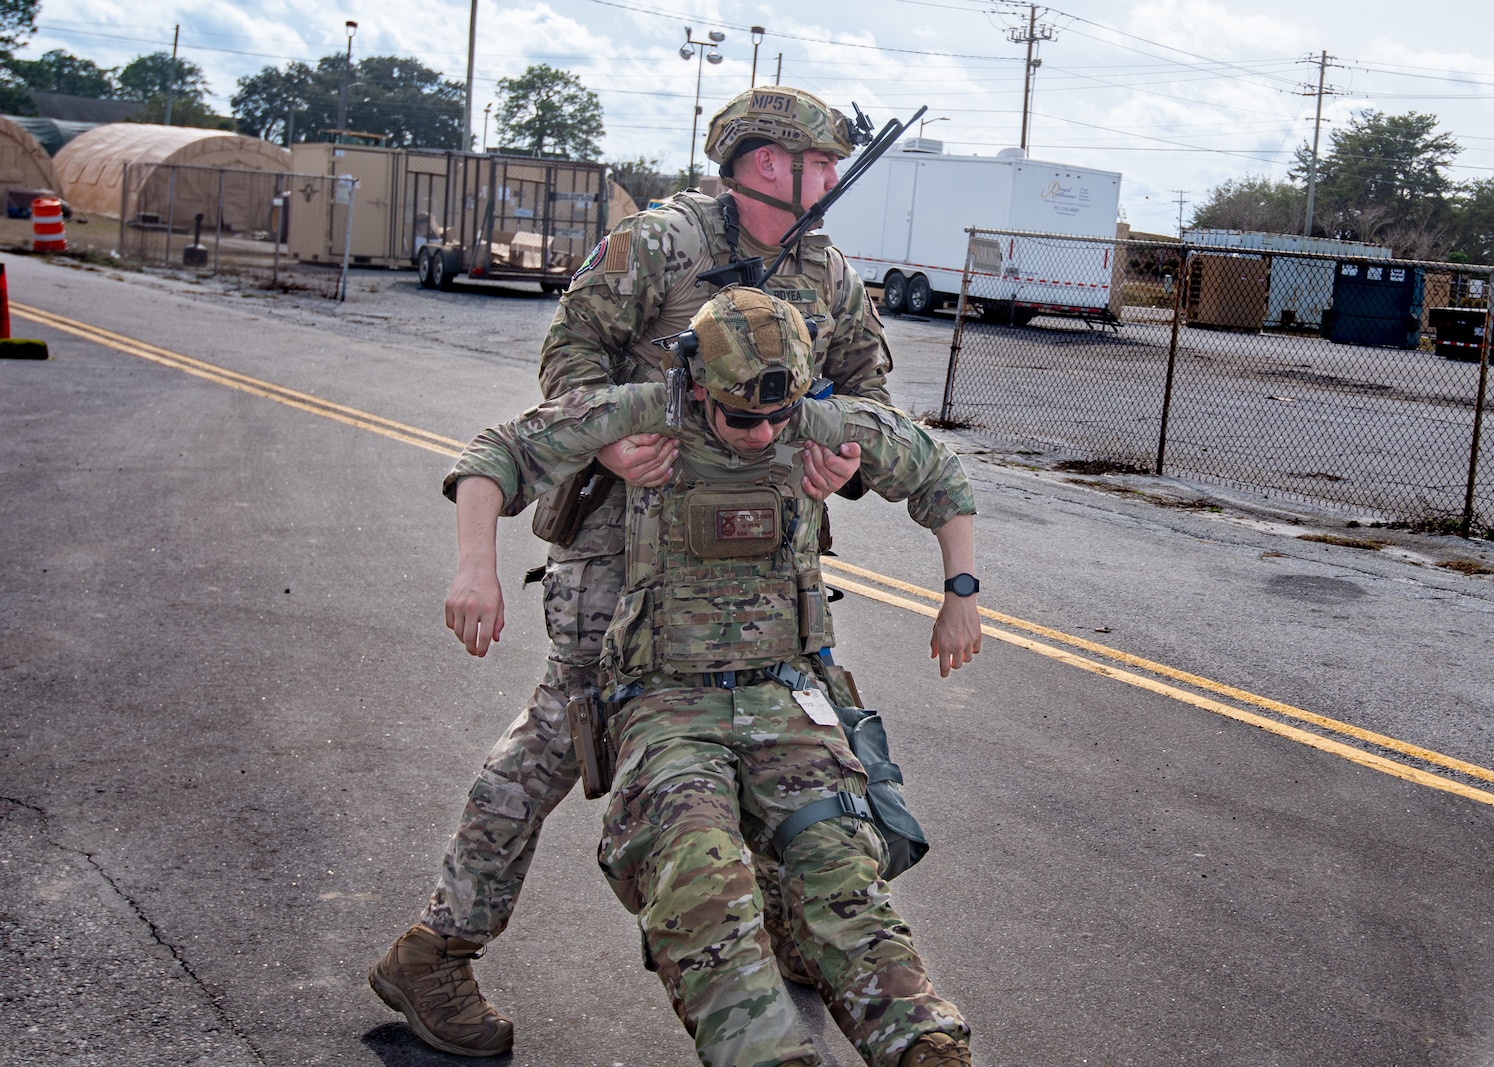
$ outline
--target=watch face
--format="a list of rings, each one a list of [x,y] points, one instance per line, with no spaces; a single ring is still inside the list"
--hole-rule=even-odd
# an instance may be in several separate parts
[[[972,596],[979,588],[977,580],[971,575],[967,573],[962,573],[946,581],[946,589],[962,597]]]

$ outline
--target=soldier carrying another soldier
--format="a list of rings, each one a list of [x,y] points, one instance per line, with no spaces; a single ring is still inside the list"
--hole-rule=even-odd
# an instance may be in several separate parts
[[[544,576],[546,625],[552,641],[544,676],[528,704],[494,746],[472,788],[424,911],[370,971],[369,982],[386,1004],[403,1013],[424,1041],[444,1051],[473,1056],[501,1055],[513,1046],[513,1025],[482,998],[470,962],[507,927],[535,851],[544,819],[574,786],[579,772],[566,719],[567,697],[581,688],[597,688],[602,636],[617,607],[623,576],[624,487],[617,479],[590,478],[592,510],[551,550]],[[693,190],[625,220],[593,250],[564,294],[542,350],[540,378],[544,395],[555,398],[575,388],[663,380],[655,338],[682,332],[713,290],[695,281],[707,269],[777,251],[773,243],[837,181],[836,165],[865,137],[865,125],[851,122],[809,93],[781,85],[743,92],[712,117],[706,149],[732,190],[715,199]],[[773,291],[807,315],[825,316],[813,356],[815,374],[833,383],[834,391],[887,403],[886,376],[892,365],[880,323],[860,279],[823,233],[805,236],[773,281]],[[659,486],[669,477],[678,452],[672,436],[653,433],[632,435],[599,451],[598,463],[630,484]],[[855,448],[843,455],[812,450],[804,466],[814,492],[823,499],[855,473]],[[787,976],[809,981],[776,907],[768,919]]]
[[[948,590],[935,622],[930,650],[944,676],[979,652],[981,631],[973,593],[973,492],[957,458],[901,414],[880,404],[846,398],[810,399],[813,336],[797,309],[759,290],[732,286],[711,298],[676,341],[690,368],[688,388],[655,383],[574,391],[476,437],[444,481],[457,506],[460,567],[447,602],[447,623],[473,655],[483,655],[504,626],[494,538],[499,515],[513,515],[621,436],[677,425],[678,469],[662,488],[629,487],[627,503],[627,565],[621,600],[605,638],[604,671],[618,762],[598,857],[615,894],[638,918],[648,956],[708,1067],[811,1067],[821,1062],[784,988],[764,924],[751,853],[774,856],[794,933],[834,1020],[872,1067],[969,1066],[968,1028],[955,1006],[937,996],[881,876],[887,846],[870,819],[867,779],[826,696],[839,691],[820,651],[834,644],[819,564],[820,507],[803,489],[804,452],[810,441],[832,450],[849,441],[859,446],[864,483],[889,500],[906,499],[913,519],[936,533]],[[793,817],[814,804],[817,818]]]

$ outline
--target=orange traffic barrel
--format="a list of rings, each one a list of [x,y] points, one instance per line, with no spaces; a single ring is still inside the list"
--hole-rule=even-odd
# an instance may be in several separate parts
[[[66,251],[67,247],[61,200],[53,197],[42,197],[32,201],[33,234],[34,240],[32,249],[36,252],[59,252]]]

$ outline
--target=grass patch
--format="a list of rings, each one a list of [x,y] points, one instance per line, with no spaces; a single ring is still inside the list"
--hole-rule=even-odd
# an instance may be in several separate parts
[[[1129,474],[1146,475],[1150,472],[1136,465],[1106,460],[1066,460],[1055,465],[1056,470],[1077,474],[1094,476],[1110,474]]]
[[[1326,534],[1306,534],[1297,536],[1301,540],[1369,551],[1378,551],[1385,546],[1384,542]]]
[[[1436,565],[1440,568],[1471,576],[1494,574],[1494,569],[1478,560],[1454,559],[1440,562]]]

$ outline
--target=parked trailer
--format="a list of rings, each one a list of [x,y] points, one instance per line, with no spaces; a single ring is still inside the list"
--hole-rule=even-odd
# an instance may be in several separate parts
[[[296,145],[294,159],[298,172],[353,176],[359,183],[354,197],[352,238],[345,244],[355,266],[416,267],[423,286],[448,290],[458,282],[537,282],[547,291],[559,291],[607,231],[610,185],[605,164],[488,154],[402,150],[339,144]],[[307,186],[304,206],[292,196],[291,258],[313,262],[340,262],[344,254],[348,210],[333,203],[329,188]]]
[[[1119,293],[1112,294],[1113,247],[1057,240],[1036,234],[1115,237],[1121,174],[1027,159],[1021,149],[1006,149],[992,157],[946,155],[939,141],[911,137],[872,168],[830,210],[825,227],[864,280],[883,285],[883,305],[893,313],[923,314],[958,298],[972,228],[1027,231],[1035,236],[1011,235],[982,241],[970,294],[991,317],[1023,324],[1038,313],[1069,314],[1114,321]]]

